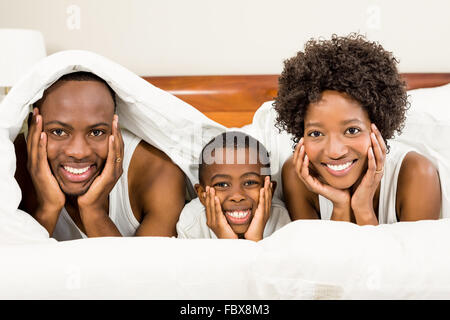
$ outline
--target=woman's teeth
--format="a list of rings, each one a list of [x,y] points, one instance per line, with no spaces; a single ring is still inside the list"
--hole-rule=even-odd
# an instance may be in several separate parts
[[[227,211],[226,214],[234,218],[238,218],[240,219],[245,218],[249,213],[250,215],[250,209],[243,211]]]
[[[79,175],[84,173],[89,170],[90,166],[83,168],[75,168],[67,166],[64,166],[64,169],[69,172],[73,174]]]
[[[341,171],[347,169],[353,162],[354,161],[350,161],[344,164],[339,165],[335,165],[327,164],[327,167],[334,171]]]

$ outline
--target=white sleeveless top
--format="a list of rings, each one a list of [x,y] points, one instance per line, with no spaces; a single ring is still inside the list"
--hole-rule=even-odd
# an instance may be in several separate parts
[[[391,146],[390,152],[386,156],[383,176],[380,182],[380,193],[379,197],[378,220],[379,224],[391,224],[397,222],[396,207],[397,183],[399,174],[403,160],[407,153],[414,150],[410,149],[402,148]],[[332,202],[319,194],[320,217],[324,220],[330,220],[332,214],[333,206]]]
[[[123,173],[112,190],[109,196],[109,216],[123,236],[134,236],[136,230],[140,224],[136,219],[132,211],[129,198],[128,189],[128,170],[131,159],[135,150],[141,139],[137,137],[125,129],[121,129],[124,145],[123,168]],[[63,208],[59,217],[54,231],[52,237],[59,241],[79,239],[88,237],[76,226],[75,223],[69,215],[65,208]]]

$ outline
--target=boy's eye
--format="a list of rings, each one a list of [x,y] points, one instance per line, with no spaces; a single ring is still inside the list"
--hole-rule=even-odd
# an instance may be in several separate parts
[[[255,180],[249,180],[244,182],[244,186],[250,186],[259,185],[259,182]]]
[[[67,134],[64,130],[60,129],[54,129],[50,131],[53,135],[60,137],[67,135]]]
[[[229,184],[225,182],[219,182],[215,184],[212,186],[215,188],[225,188],[229,186]]]
[[[354,135],[360,132],[361,130],[359,128],[351,127],[352,128],[348,128],[346,131],[346,133],[349,133],[350,135]]]
[[[315,138],[316,138],[322,135],[322,133],[318,131],[313,131],[309,133],[308,136]]]
[[[94,131],[93,129],[90,133],[90,135],[96,137],[100,136],[104,134],[104,131],[96,129]]]

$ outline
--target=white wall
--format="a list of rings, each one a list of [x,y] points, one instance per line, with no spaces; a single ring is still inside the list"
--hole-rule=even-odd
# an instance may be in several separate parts
[[[296,0],[89,0],[0,0],[0,28],[28,28],[40,30],[45,37],[48,54],[67,49],[82,49],[94,51],[119,63],[140,75],[250,74],[281,73],[283,60],[295,54],[310,37],[330,38],[332,33],[343,35],[356,31],[367,35],[369,39],[378,41],[400,59],[400,72],[450,72],[450,1],[446,0]]]

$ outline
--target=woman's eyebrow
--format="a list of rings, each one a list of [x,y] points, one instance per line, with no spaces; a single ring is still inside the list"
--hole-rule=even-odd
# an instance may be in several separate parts
[[[322,127],[322,126],[321,122],[312,122],[310,121],[305,123],[305,127],[314,126],[318,127]]]
[[[362,124],[364,122],[357,118],[351,118],[353,119],[349,119],[347,120],[341,121],[341,124],[345,125],[346,124],[354,122],[357,122]]]

